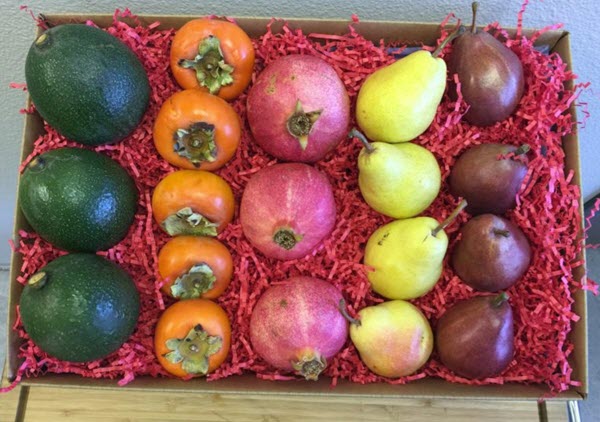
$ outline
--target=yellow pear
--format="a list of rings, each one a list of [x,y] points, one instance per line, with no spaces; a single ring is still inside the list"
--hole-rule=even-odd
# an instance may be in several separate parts
[[[365,201],[375,210],[382,214],[395,218],[408,218],[419,214],[431,204],[440,192],[441,176],[439,166],[433,154],[426,149],[413,143],[391,144],[380,142],[370,143],[360,132],[353,130],[350,135],[358,137],[365,146],[360,152],[358,160],[359,175],[358,180],[360,190]]]
[[[402,300],[392,300],[373,306],[366,307],[358,312],[358,320],[347,317],[350,321],[350,337],[360,355],[361,360],[376,374],[392,378],[409,375],[415,372],[426,363],[433,349],[434,338],[429,322],[419,309],[410,303]]]
[[[367,243],[365,251],[364,264],[370,268],[367,273],[367,277],[374,291],[384,297],[390,299],[413,299],[423,296],[433,288],[439,279],[442,271],[442,262],[447,251],[448,239],[444,231],[445,227],[452,222],[467,203],[463,200],[450,216],[441,223],[431,217],[417,217],[394,221],[379,228],[371,235]]]
[[[379,142],[396,143],[410,141],[425,132],[432,122],[446,87],[447,71],[446,63],[438,55],[443,49],[460,31],[458,30],[449,36],[444,41],[433,53],[423,50],[412,53],[388,66],[382,68],[367,77],[358,94],[356,108],[356,118],[359,126],[369,139]]]

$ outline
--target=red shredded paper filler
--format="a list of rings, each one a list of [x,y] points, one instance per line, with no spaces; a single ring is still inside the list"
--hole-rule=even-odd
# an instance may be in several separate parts
[[[463,384],[545,383],[554,394],[579,384],[567,359],[574,349],[567,337],[577,316],[572,312],[573,294],[577,288],[595,288],[588,280],[574,280],[573,270],[582,264],[576,257],[583,247],[582,240],[574,235],[580,231],[579,188],[572,183],[572,173],[565,174],[565,154],[562,148],[562,137],[572,132],[576,123],[566,111],[586,85],[578,84],[573,91],[565,91],[564,83],[577,78],[557,54],[544,55],[534,49],[532,40],[522,37],[510,40],[497,23],[489,26],[519,56],[525,69],[526,91],[514,116],[489,128],[472,127],[461,119],[467,107],[460,95],[456,102],[445,96],[430,128],[414,142],[428,148],[438,158],[444,182],[457,157],[472,145],[490,142],[531,145],[529,172],[518,198],[517,208],[506,215],[523,229],[531,244],[534,259],[525,277],[508,291],[515,316],[515,356],[508,369],[498,377],[473,381],[456,376],[439,362],[436,353],[417,374],[393,380],[375,375],[362,362],[351,342],[329,362],[325,374],[331,378],[332,387],[341,379],[357,383],[383,382],[401,384],[431,376]],[[156,153],[152,138],[152,126],[161,104],[179,89],[169,71],[169,46],[175,31],[155,29],[157,24],[144,28],[128,9],[116,12],[111,26],[105,30],[127,44],[140,58],[148,74],[152,91],[149,108],[140,126],[120,144],[94,148],[117,160],[135,179],[141,195],[135,220],[126,239],[102,255],[120,264],[133,278],[141,296],[141,310],[137,328],[126,344],[105,359],[82,364],[64,362],[48,356],[29,339],[19,320],[14,328],[24,341],[17,354],[24,360],[17,380],[49,373],[74,373],[85,377],[118,379],[121,386],[141,375],[169,376],[156,361],[153,350],[153,331],[158,318],[171,299],[162,297],[156,265],[158,249],[169,239],[152,220],[151,193],[158,181],[174,169]],[[356,139],[345,141],[315,167],[327,174],[333,185],[338,209],[337,222],[332,234],[310,256],[286,263],[265,258],[245,240],[237,217],[218,238],[226,244],[234,258],[235,272],[231,285],[218,302],[228,314],[232,324],[232,347],[227,361],[206,379],[210,381],[248,372],[266,380],[288,380],[297,378],[272,369],[255,353],[249,340],[249,317],[258,298],[270,284],[297,275],[310,275],[330,281],[343,292],[351,313],[383,300],[371,291],[362,262],[364,246],[372,231],[389,220],[370,209],[362,199],[357,184],[357,156],[362,146]],[[383,42],[373,43],[360,36],[350,24],[347,35],[305,34],[284,24],[280,33],[272,32],[273,19],[262,37],[253,40],[256,51],[255,75],[278,57],[295,53],[316,55],[331,64],[344,82],[352,100],[366,77],[377,69],[393,62],[404,46],[398,42],[391,51]],[[240,147],[231,162],[218,173],[230,183],[238,203],[250,175],[276,161],[254,144],[245,120],[245,93],[232,104],[245,124]],[[413,301],[428,317],[432,326],[450,305],[478,294],[461,282],[445,260],[442,278],[428,295]],[[16,250],[24,256],[17,282],[22,282],[62,253],[32,233],[21,231]],[[34,156],[55,148],[80,145],[67,141],[47,124],[45,133],[35,141],[34,150],[21,166],[21,170]],[[438,197],[424,214],[442,220],[457,204],[444,183]],[[469,218],[465,213],[447,231],[451,240],[448,251],[451,255],[457,229]],[[126,17],[133,19],[132,26],[120,20]],[[443,25],[440,41],[448,34]]]

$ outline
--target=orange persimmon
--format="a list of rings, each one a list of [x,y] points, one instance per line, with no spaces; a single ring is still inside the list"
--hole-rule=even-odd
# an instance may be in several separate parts
[[[190,299],[176,302],[164,311],[156,325],[154,341],[155,353],[160,364],[171,374],[181,378],[203,376],[217,369],[226,359],[230,349],[231,335],[231,326],[227,315],[221,307],[212,301],[204,299]]]
[[[216,174],[201,170],[180,170],[169,174],[159,182],[153,193],[152,200],[153,217],[165,232],[172,236],[186,235],[215,236],[222,231],[233,218],[235,207],[235,201],[233,193],[226,181]]]
[[[232,158],[239,144],[241,135],[241,125],[239,117],[233,108],[225,100],[197,89],[188,89],[174,94],[164,102],[156,118],[153,131],[153,136],[156,149],[165,160],[178,167],[186,169],[216,170],[221,167]]]
[[[169,296],[180,299],[189,299],[201,297],[207,299],[215,299],[221,295],[229,285],[233,271],[233,264],[231,255],[227,248],[220,242],[214,238],[191,236],[179,236],[169,240],[161,249],[158,255],[158,271],[164,282],[161,290]]]
[[[173,75],[180,86],[185,89],[195,88],[199,87],[226,100],[231,100],[239,96],[249,84],[252,75],[255,57],[255,52],[250,38],[239,26],[226,20],[201,18],[189,21],[175,33],[170,52],[170,64]]]

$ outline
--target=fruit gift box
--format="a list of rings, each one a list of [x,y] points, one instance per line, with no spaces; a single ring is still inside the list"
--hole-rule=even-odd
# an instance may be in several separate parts
[[[515,113],[495,125],[482,127],[469,124],[463,117],[469,111],[456,76],[449,74],[439,90],[441,101],[412,144],[428,149],[439,165],[439,192],[423,208],[421,215],[440,222],[450,216],[460,201],[449,189],[449,178],[459,156],[471,146],[492,143],[529,146],[526,181],[518,192],[516,206],[505,214],[528,237],[532,262],[518,283],[506,289],[512,310],[514,352],[501,373],[475,380],[459,375],[443,364],[437,350],[412,374],[392,377],[377,375],[358,352],[356,337],[340,340],[317,381],[305,381],[291,371],[279,369],[261,351],[270,347],[251,340],[251,321],[255,309],[265,326],[269,312],[258,300],[290,278],[323,280],[340,294],[347,319],[361,318],[360,310],[386,301],[370,285],[364,251],[372,233],[394,220],[372,209],[361,194],[358,177],[359,154],[363,145],[358,137],[345,136],[356,123],[357,95],[367,76],[407,55],[416,47],[431,52],[451,35],[455,23],[451,14],[441,25],[394,22],[304,20],[300,19],[238,18],[233,21],[250,36],[255,55],[248,89],[225,99],[238,116],[239,145],[213,173],[228,184],[235,205],[223,215],[223,225],[204,226],[229,250],[232,268],[228,286],[214,299],[230,323],[230,350],[205,378],[179,380],[156,355],[154,342],[158,319],[178,303],[165,293],[164,278],[159,271],[159,255],[170,238],[157,214],[168,199],[155,200],[161,181],[185,171],[198,174],[195,169],[177,171],[165,153],[156,150],[154,126],[165,101],[182,90],[180,78],[170,71],[170,49],[177,30],[196,16],[134,16],[127,10],[111,16],[47,16],[38,22],[40,36],[46,27],[76,22],[98,27],[120,40],[140,61],[148,77],[146,114],[134,120],[139,122],[116,142],[97,146],[93,138],[84,148],[57,131],[48,118],[42,120],[30,99],[24,111],[26,122],[22,149],[21,186],[26,169],[38,164],[35,157],[65,147],[90,149],[112,158],[126,171],[135,184],[137,203],[128,232],[98,254],[119,266],[131,277],[140,299],[121,304],[129,309],[139,307],[139,317],[114,352],[82,363],[55,358],[32,340],[18,310],[24,283],[65,253],[34,231],[21,209],[17,206],[10,287],[8,359],[4,383],[114,388],[169,389],[212,392],[251,392],[387,396],[462,397],[538,399],[547,396],[578,400],[587,396],[586,290],[593,287],[586,279],[575,107],[584,84],[577,84],[570,66],[569,33],[552,26],[538,31],[522,29],[522,15],[517,29],[505,29],[494,23],[484,28],[515,54],[523,65],[524,91]],[[342,121],[347,130],[339,143],[315,159],[299,135],[301,149],[288,148],[278,160],[272,145],[262,144],[258,124],[267,135],[272,128],[259,122],[267,117],[262,110],[256,111],[249,93],[262,72],[281,57],[295,54],[319,58],[335,71],[346,93],[340,97],[338,107],[349,107],[350,121]],[[310,203],[337,211],[319,216],[331,224],[302,256],[269,257],[269,249],[242,226],[253,219],[252,208],[267,207],[293,178],[311,181],[316,189],[307,189],[302,196]],[[459,230],[470,219],[464,211],[446,227],[448,254],[439,256],[441,275],[433,287],[410,302],[436,331],[441,316],[455,303],[481,295],[460,280],[449,260],[459,238]],[[268,178],[260,187],[257,172],[304,153],[319,177],[306,170],[307,164],[287,164],[288,179]],[[289,230],[281,235],[286,245],[309,241]],[[452,55],[451,43],[435,53],[441,62]],[[200,325],[181,336],[192,342],[203,332]],[[242,200],[247,187],[255,193],[262,200]],[[332,191],[320,187],[322,174],[330,181]],[[335,318],[322,318],[321,325],[333,327]],[[93,238],[73,239],[85,245],[95,242]],[[297,113],[304,112],[298,100]],[[22,189],[18,201],[25,200]]]

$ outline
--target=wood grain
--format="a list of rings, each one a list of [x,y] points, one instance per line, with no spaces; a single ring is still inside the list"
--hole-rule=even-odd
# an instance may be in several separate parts
[[[347,421],[383,422],[405,420],[430,422],[440,420],[445,422],[472,421],[539,421],[538,405],[534,402],[483,401],[402,399],[398,400],[367,397],[358,401],[337,397],[295,397],[255,395],[192,394],[188,393],[97,390],[88,389],[84,390],[32,387],[29,392],[24,418],[24,422],[85,421],[145,422],[156,421],[266,421],[270,422]],[[18,387],[13,392],[0,396],[0,421],[15,421],[19,391]],[[546,407],[547,420],[551,422],[568,421],[565,402],[547,402]]]
[[[19,398],[21,390],[21,387],[18,387],[7,393],[0,394],[0,421],[5,422],[14,421],[16,416],[19,402]]]

